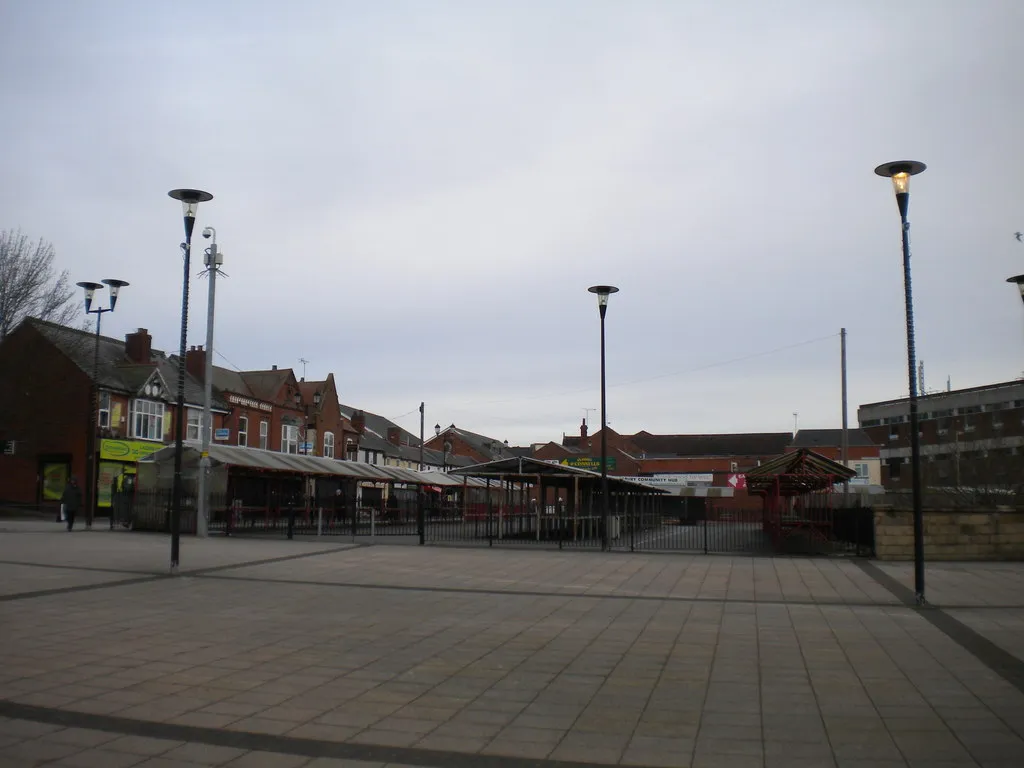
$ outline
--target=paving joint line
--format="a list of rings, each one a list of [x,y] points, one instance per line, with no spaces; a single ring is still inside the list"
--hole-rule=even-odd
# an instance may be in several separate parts
[[[675,602],[684,603],[721,603],[755,605],[786,605],[858,608],[905,608],[901,603],[885,603],[874,601],[818,601],[811,599],[783,599],[658,595],[624,594],[585,592],[558,592],[538,590],[510,590],[462,587],[428,586],[349,582],[336,582],[294,579],[286,579],[226,574],[197,574],[204,578],[272,584],[394,591],[429,592],[455,594],[531,597],[573,598]]]
[[[37,706],[2,700],[0,704],[0,716],[45,724],[166,740],[317,758],[321,757],[391,764],[417,765],[427,768],[606,768],[613,764],[529,758],[462,752],[320,740],[316,739],[140,720],[112,715],[104,715]]]
[[[902,601],[938,630],[1019,691],[1024,694],[1024,662],[967,625],[946,612],[950,608],[929,604],[922,606],[916,605],[916,596],[913,590],[907,587],[872,562],[858,562],[859,567]]]
[[[176,579],[186,577],[218,577],[211,575],[230,569],[265,565],[351,550],[351,546],[334,546],[329,549],[233,564],[228,564],[181,572],[177,574],[118,570],[58,565],[0,561],[0,564],[13,564],[34,567],[110,572],[127,574],[138,574],[136,578],[82,585],[73,585],[33,591],[0,595],[0,603],[55,595],[97,590],[134,585],[169,579]]]

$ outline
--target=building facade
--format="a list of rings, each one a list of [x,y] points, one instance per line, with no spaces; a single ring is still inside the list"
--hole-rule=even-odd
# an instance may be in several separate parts
[[[981,488],[998,487],[1018,491],[1024,483],[1024,381],[1019,380],[978,387],[927,394],[918,398],[919,432],[922,460],[922,480],[925,488]],[[881,481],[887,490],[911,490],[911,436],[909,426],[909,398],[860,405],[858,412],[859,425],[880,447]]]
[[[178,369],[176,359],[152,348],[151,337],[144,327],[126,336],[124,341],[102,336],[97,341],[93,333],[30,318],[24,321],[0,345],[0,438],[8,448],[0,457],[0,502],[34,506],[57,505],[68,478],[74,474],[85,487],[90,429],[95,431],[97,511],[101,513],[111,505],[111,488],[124,475],[134,475],[136,462],[175,440]],[[185,372],[185,439],[198,439],[203,403],[202,385]],[[94,353],[97,357],[98,412],[94,424],[92,418],[91,388]],[[228,405],[216,398],[213,404],[214,428],[221,428],[228,413]]]

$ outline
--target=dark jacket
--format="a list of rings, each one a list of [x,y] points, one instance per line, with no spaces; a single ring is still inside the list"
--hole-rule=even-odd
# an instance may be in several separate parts
[[[67,511],[76,511],[80,509],[82,504],[82,491],[78,485],[69,484],[65,488],[61,498],[61,502]]]

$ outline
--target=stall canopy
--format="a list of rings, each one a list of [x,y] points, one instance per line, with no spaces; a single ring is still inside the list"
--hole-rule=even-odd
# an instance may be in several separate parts
[[[575,478],[591,483],[601,481],[601,473],[528,457],[511,457],[507,458],[452,470],[449,474],[481,479],[494,478],[516,482],[536,482],[540,477],[549,485],[568,484]],[[640,493],[661,495],[669,492],[665,489],[640,482],[607,476],[609,491],[615,493]]]
[[[462,478],[453,478],[438,472],[422,472],[404,468],[374,465],[321,457],[282,453],[254,448],[211,444],[208,452],[214,467],[219,465],[312,476],[331,476],[371,482],[389,482],[438,486],[463,485]],[[173,460],[175,445],[169,445],[141,460],[145,463],[161,463]],[[184,444],[184,458],[189,464],[198,461],[201,455],[199,443],[189,441]],[[484,482],[469,482],[474,486],[483,486]]]
[[[747,493],[783,497],[792,497],[833,488],[836,484],[848,481],[856,476],[856,472],[809,449],[804,448],[782,455],[746,472]]]

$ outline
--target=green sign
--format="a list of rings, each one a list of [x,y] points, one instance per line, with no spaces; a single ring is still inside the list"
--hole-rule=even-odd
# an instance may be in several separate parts
[[[572,457],[560,460],[560,464],[566,466],[599,472],[601,468],[600,458],[588,457]],[[606,471],[613,472],[616,466],[616,461],[615,457],[606,457]]]

